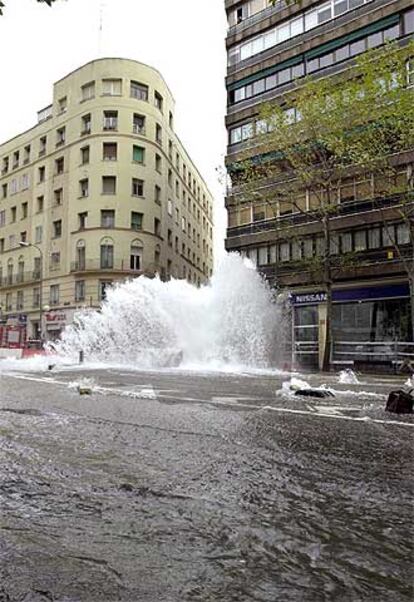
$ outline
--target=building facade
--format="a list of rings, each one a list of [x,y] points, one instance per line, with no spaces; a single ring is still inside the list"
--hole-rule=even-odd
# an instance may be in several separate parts
[[[37,126],[0,145],[0,299],[2,311],[1,345],[21,343],[19,337],[40,337],[42,315],[42,334],[49,339],[56,338],[80,306],[98,307],[105,296],[105,289],[114,282],[141,275],[183,278],[196,285],[204,284],[212,274],[213,258],[213,199],[203,179],[181,143],[174,129],[174,100],[162,76],[153,68],[132,60],[107,58],[96,60],[81,67],[54,84],[52,104],[39,112]]]
[[[260,196],[244,201],[233,169],[250,148],[254,159],[254,137],[262,103],[272,101],[283,105],[284,97],[297,87],[305,76],[319,78],[346,73],[359,55],[368,49],[382,46],[389,40],[397,40],[399,44],[407,44],[414,36],[414,10],[411,0],[305,0],[299,3],[278,2],[272,7],[267,0],[225,0],[229,26],[227,38],[228,66],[226,84],[228,95],[226,122],[228,133],[227,165],[230,184],[226,199],[228,222],[226,245],[228,251],[236,250],[249,257],[270,280],[289,292],[292,312],[292,352],[296,363],[317,364],[322,341],[327,334],[324,330],[326,299],[323,286],[298,261],[317,255],[322,237],[322,225],[278,204],[276,215],[260,202]],[[411,340],[410,295],[407,276],[391,242],[389,230],[383,226],[383,216],[390,218],[393,237],[405,252],[412,253],[408,224],[391,220],[399,199],[376,199],[382,202],[382,214],[373,206],[376,184],[370,175],[351,175],[340,184],[338,203],[341,208],[332,226],[340,251],[354,253],[358,260],[351,268],[341,270],[333,282],[333,362],[349,364],[357,357],[362,361],[379,360],[385,355],[394,353],[391,343],[403,343]],[[396,179],[413,187],[414,152],[395,157]],[[414,61],[407,64],[407,85],[414,85]],[[285,235],[293,227],[299,242]]]

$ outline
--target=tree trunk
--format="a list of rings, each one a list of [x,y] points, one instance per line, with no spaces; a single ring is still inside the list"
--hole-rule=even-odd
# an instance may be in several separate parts
[[[325,243],[324,264],[324,281],[326,296],[326,316],[325,320],[326,338],[324,350],[320,367],[324,371],[329,371],[331,359],[332,339],[332,286],[330,236],[330,223],[328,214],[323,216],[323,227]]]

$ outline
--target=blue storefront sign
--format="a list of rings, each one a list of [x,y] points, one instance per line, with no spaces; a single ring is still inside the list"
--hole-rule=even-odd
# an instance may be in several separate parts
[[[334,290],[332,294],[333,302],[367,301],[372,300],[398,298],[406,298],[410,296],[409,287],[408,283],[402,283],[400,284],[387,285],[372,287],[362,287],[351,289]],[[290,294],[290,300],[293,305],[305,305],[316,304],[325,302],[327,297],[325,292],[320,292],[308,293]]]

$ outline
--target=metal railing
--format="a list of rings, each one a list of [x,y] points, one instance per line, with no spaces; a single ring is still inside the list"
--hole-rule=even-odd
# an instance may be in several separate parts
[[[110,261],[111,260],[102,261],[99,259],[87,259],[83,261],[76,261],[71,263],[71,272],[105,271],[116,271],[129,272],[134,274],[138,274],[142,273],[142,269],[131,268],[130,261],[129,259],[116,260]]]
[[[22,284],[39,281],[40,279],[40,271],[31,271],[29,272],[18,273],[7,275],[0,279],[0,288],[4,288],[16,285]]]
[[[341,363],[341,361],[348,363],[351,361],[354,363],[389,363],[395,365],[401,364],[404,360],[414,360],[414,343],[410,342],[392,341],[334,341],[332,349],[332,358],[335,363]]]

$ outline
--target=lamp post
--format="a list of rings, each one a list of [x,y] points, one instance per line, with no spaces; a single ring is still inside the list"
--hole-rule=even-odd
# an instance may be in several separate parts
[[[43,289],[43,253],[41,249],[36,245],[31,243],[20,241],[20,246],[25,248],[32,247],[36,249],[39,253],[40,259],[40,271],[39,276],[40,284],[39,293],[40,315],[40,338],[43,343],[43,333],[43,293],[42,295]]]

